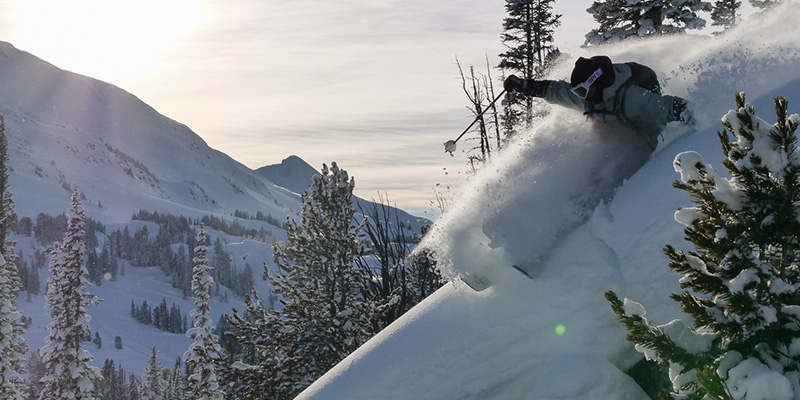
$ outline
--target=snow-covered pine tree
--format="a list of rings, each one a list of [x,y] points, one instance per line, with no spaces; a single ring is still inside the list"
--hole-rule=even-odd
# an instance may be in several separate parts
[[[208,237],[202,225],[197,235],[197,244],[195,251],[192,285],[195,308],[190,312],[194,320],[193,326],[186,333],[186,337],[194,340],[182,357],[187,367],[185,398],[192,400],[222,400],[224,396],[218,381],[216,369],[216,363],[219,357],[220,347],[218,343],[218,338],[214,333],[213,321],[210,314],[211,300],[211,289],[213,285],[213,279],[211,275],[212,268],[207,257],[208,249]]]
[[[702,29],[705,25],[705,20],[697,15],[699,11],[712,12],[712,3],[699,0],[595,0],[587,10],[601,26],[592,30],[586,36],[586,44],[596,45],[624,40],[631,37],[643,37],[653,35],[680,33],[692,29]]]
[[[140,394],[143,400],[159,400],[166,399],[165,394],[165,385],[162,374],[162,370],[157,358],[156,347],[153,345],[147,366],[145,368]]]
[[[16,262],[19,256],[13,252],[16,244],[9,238],[16,221],[17,217],[13,210],[14,204],[12,196],[8,189],[8,143],[5,131],[4,118],[0,114],[0,398],[15,400],[25,398],[28,390],[27,386],[23,377],[26,373],[25,354],[30,350],[24,335],[25,331],[22,316],[17,307],[17,294],[22,287],[22,281],[19,275]]]
[[[561,15],[552,13],[553,4],[555,0],[506,0],[505,8],[508,16],[503,20],[503,28],[502,41],[506,51],[500,54],[500,61],[497,67],[504,71],[504,75],[515,74],[521,78],[529,79],[540,78],[544,73],[547,62],[557,55],[558,51],[554,44],[554,31],[560,24]],[[503,120],[524,122],[525,126],[530,125],[535,116],[534,99],[529,96],[515,96],[504,108]],[[519,127],[513,128],[504,122],[505,133],[507,137],[513,135]]]
[[[288,353],[296,355],[292,369],[297,390],[301,390],[349,354],[369,338],[368,324],[360,307],[360,275],[356,263],[363,251],[358,239],[363,226],[353,226],[355,211],[352,197],[355,181],[333,161],[330,169],[324,164],[321,174],[315,176],[309,190],[302,195],[301,224],[289,219],[286,224],[287,241],[275,245],[275,261],[280,273],[271,277],[276,293],[281,296],[284,307],[281,313],[282,322],[295,336],[292,346],[298,346]]]
[[[736,0],[717,0],[714,4],[714,8],[712,12],[711,11],[712,26],[720,26],[726,29],[730,28],[736,25],[740,17],[737,13],[738,10],[741,5],[741,2]]]
[[[51,255],[50,276],[47,281],[46,306],[53,320],[47,327],[49,333],[45,340],[46,345],[39,350],[46,368],[46,373],[40,381],[43,385],[40,400],[59,399],[95,399],[94,382],[101,379],[100,369],[87,365],[94,358],[88,351],[82,348],[83,339],[91,332],[89,323],[90,317],[86,310],[87,306],[97,303],[98,299],[88,293],[87,271],[84,264],[85,246],[83,238],[85,223],[85,215],[77,190],[72,195],[72,207],[67,213],[67,230],[61,243],[56,243]]]
[[[164,398],[171,400],[184,400],[184,391],[183,389],[185,385],[184,381],[184,377],[181,371],[181,358],[177,358],[174,366],[172,370],[164,370]]]
[[[27,362],[28,376],[28,382],[29,382],[27,395],[23,398],[34,400],[39,398],[43,386],[40,380],[46,373],[45,369],[46,367],[38,351],[31,351],[30,356]]]
[[[757,8],[761,10],[762,12],[771,10],[776,6],[782,3],[782,0],[749,0],[749,2],[752,6]]]
[[[275,287],[275,295],[284,306],[277,310],[265,307],[255,292],[246,297],[247,311],[241,316],[236,310],[228,319],[231,326],[230,332],[243,349],[240,359],[233,364],[225,388],[236,398],[264,397],[277,400],[292,399],[316,379],[366,341],[370,336],[370,322],[366,316],[376,314],[367,311],[363,302],[360,269],[357,262],[363,254],[362,246],[358,242],[364,224],[354,225],[355,212],[352,195],[355,182],[333,162],[330,169],[323,165],[322,174],[315,176],[310,187],[301,197],[301,223],[288,219],[286,223],[287,242],[274,244],[275,257],[278,273],[271,275],[265,263],[265,274]]]
[[[667,245],[664,251],[671,261],[668,267],[683,275],[679,282],[686,291],[671,296],[693,320],[693,326],[687,327],[680,319],[661,326],[654,326],[645,317],[645,310],[641,305],[627,299],[621,301],[612,291],[606,294],[619,318],[629,330],[628,339],[636,344],[637,350],[669,367],[674,393],[690,399],[798,399],[800,395],[800,155],[795,132],[800,120],[797,114],[789,116],[786,99],[780,97],[775,100],[777,123],[771,125],[756,116],[754,106],[745,103],[744,93],[737,94],[737,110],[730,111],[723,119],[725,130],[718,133],[726,158],[722,161],[732,178],[723,178],[695,152],[680,153],[675,160],[675,169],[682,177],[674,186],[686,191],[697,205],[679,210],[674,218],[685,226],[685,236],[696,250],[686,252]]]
[[[294,398],[298,390],[294,383],[297,379],[292,370],[286,367],[291,361],[290,353],[292,349],[292,333],[285,329],[278,311],[263,305],[256,291],[244,298],[248,309],[241,315],[233,308],[233,314],[228,316],[230,327],[230,334],[243,348],[237,359],[225,371],[225,391],[233,398],[250,398],[265,397],[278,400]]]

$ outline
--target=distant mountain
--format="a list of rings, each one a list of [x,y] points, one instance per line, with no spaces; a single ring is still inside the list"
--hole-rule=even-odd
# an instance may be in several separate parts
[[[275,164],[262,167],[256,170],[260,175],[277,185],[299,194],[308,189],[314,175],[320,172],[307,163],[296,155],[291,155],[285,159],[279,164]]]
[[[291,155],[285,159],[279,164],[275,164],[262,167],[255,170],[263,177],[277,185],[285,188],[293,192],[300,194],[308,189],[314,176],[321,172],[307,163],[296,155]],[[394,217],[394,212],[398,216],[400,221],[405,223],[417,233],[422,226],[432,224],[429,220],[411,215],[404,211],[393,207],[389,207]],[[358,211],[363,209],[366,213],[372,210],[377,206],[381,206],[373,202],[355,197],[356,209]]]

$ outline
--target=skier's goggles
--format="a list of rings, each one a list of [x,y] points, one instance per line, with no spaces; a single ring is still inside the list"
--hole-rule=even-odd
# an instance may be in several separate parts
[[[572,87],[571,90],[574,94],[584,100],[588,95],[591,86],[602,74],[602,69],[598,68],[587,80],[577,85]]]

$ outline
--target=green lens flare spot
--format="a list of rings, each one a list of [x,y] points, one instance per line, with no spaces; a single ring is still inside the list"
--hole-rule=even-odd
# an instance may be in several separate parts
[[[561,336],[565,334],[566,327],[562,324],[558,324],[555,329],[555,332],[557,336]]]

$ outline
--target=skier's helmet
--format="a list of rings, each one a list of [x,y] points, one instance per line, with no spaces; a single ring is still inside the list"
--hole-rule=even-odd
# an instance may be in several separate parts
[[[602,76],[603,72],[600,65],[598,63],[591,59],[580,57],[576,62],[570,79],[572,91],[581,98],[586,98],[592,85]]]
[[[570,81],[572,86],[575,86],[586,81],[600,66],[595,60],[581,57],[576,60],[574,68],[572,72]]]

